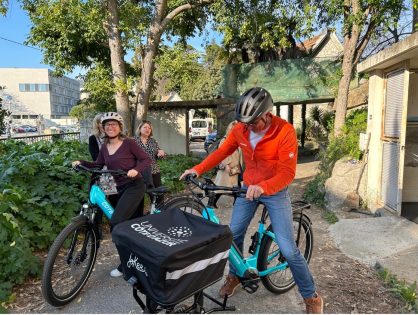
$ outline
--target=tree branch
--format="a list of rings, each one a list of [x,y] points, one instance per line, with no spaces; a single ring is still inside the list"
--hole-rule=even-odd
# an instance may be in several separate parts
[[[167,15],[162,21],[161,24],[161,29],[165,29],[168,23],[179,14],[183,12],[184,11],[200,6],[202,6],[213,3],[215,1],[213,0],[199,0],[197,3],[193,4],[188,3],[180,6],[176,8],[169,13]]]

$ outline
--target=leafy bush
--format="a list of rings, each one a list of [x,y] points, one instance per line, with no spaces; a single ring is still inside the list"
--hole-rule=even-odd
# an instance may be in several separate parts
[[[348,156],[356,159],[360,159],[362,153],[359,148],[359,134],[366,131],[367,127],[367,109],[358,109],[353,111],[347,116],[345,124],[342,130],[342,135],[338,137],[331,137],[328,145],[325,151],[321,151],[319,157],[320,157],[319,174],[307,185],[304,196],[305,199],[321,207],[324,207],[325,187],[324,189],[325,182],[332,174],[333,168],[336,162],[343,157]],[[332,126],[333,122],[328,124]]]
[[[81,200],[86,198],[88,179],[71,170],[71,161],[82,158],[87,159],[89,155],[87,145],[76,142],[40,142],[30,145],[20,142],[9,141],[0,143],[0,242],[2,246],[0,258],[0,300],[5,301],[13,284],[21,283],[28,274],[37,274],[40,269],[39,262],[33,255],[31,251],[48,247],[62,228],[68,224],[71,217],[78,213]]]
[[[13,194],[22,197],[15,200],[17,210],[15,214],[17,220],[20,224],[22,235],[29,241],[32,248],[39,249],[48,247],[59,232],[79,210],[80,201],[86,196],[86,179],[71,169],[71,161],[82,158],[88,158],[87,146],[78,142],[64,142],[58,141],[53,143],[45,142],[40,142],[30,145],[26,145],[21,142],[9,142],[3,146],[4,153],[0,159],[0,172],[1,176],[0,191],[7,189]]]
[[[0,238],[2,246],[0,248],[0,301],[6,301],[14,284],[22,283],[27,275],[38,275],[40,271],[40,266],[39,261],[32,253],[29,246],[29,242],[23,237],[19,226],[13,214],[17,208],[13,199],[20,199],[22,197],[8,191],[4,191],[0,195]]]
[[[195,165],[200,163],[201,159],[196,157],[191,157],[178,154],[180,155],[170,155],[163,159],[158,161],[160,168],[162,180],[162,184],[168,187],[172,193],[176,193],[185,189],[184,183],[179,180],[180,175],[187,169],[189,169]]]

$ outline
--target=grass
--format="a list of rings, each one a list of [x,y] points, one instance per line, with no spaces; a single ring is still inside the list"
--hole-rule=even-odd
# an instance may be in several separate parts
[[[376,269],[378,273],[379,278],[383,280],[385,284],[389,289],[392,292],[406,303],[405,307],[408,312],[418,313],[418,307],[417,286],[416,282],[412,283],[413,284],[408,283],[404,280],[400,280],[394,275],[390,273],[387,269],[382,267],[380,264],[376,264]]]
[[[331,224],[334,224],[339,221],[338,217],[337,216],[334,212],[326,210],[324,210],[323,215],[324,219]]]

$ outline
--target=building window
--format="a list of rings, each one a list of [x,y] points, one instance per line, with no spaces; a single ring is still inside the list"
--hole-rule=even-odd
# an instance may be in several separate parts
[[[29,115],[29,119],[37,119],[38,117],[38,115]]]
[[[21,119],[21,115],[12,115],[12,119]]]
[[[20,83],[19,86],[19,91],[22,92],[48,92],[49,90],[49,85],[47,84],[36,84]]]

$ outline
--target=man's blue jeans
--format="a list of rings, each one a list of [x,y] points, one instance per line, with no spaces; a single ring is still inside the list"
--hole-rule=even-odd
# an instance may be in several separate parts
[[[276,241],[282,253],[287,260],[300,293],[303,298],[309,298],[313,296],[315,292],[315,285],[307,263],[296,244],[294,239],[293,218],[290,198],[287,187],[285,189],[273,195],[267,196],[261,196],[259,199],[267,208],[272,225],[275,233]],[[248,201],[245,197],[241,197],[236,200],[233,210],[230,227],[233,234],[234,242],[243,253],[243,244],[245,235],[250,222],[254,215],[257,207],[257,201]],[[234,268],[230,263],[230,272],[234,275]]]

